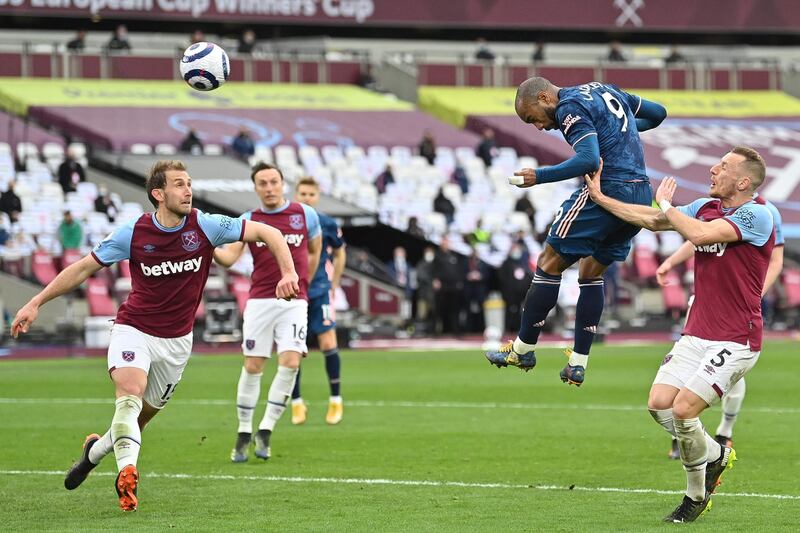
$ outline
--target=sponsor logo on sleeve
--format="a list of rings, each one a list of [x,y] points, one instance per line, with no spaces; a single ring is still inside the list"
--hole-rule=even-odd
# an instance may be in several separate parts
[[[233,220],[232,218],[227,216],[222,215],[220,216],[219,217],[219,223],[220,227],[226,230],[230,230],[232,228],[233,224]]]
[[[577,115],[568,114],[562,123],[562,128],[565,135],[573,125],[582,119],[582,117]]]
[[[731,218],[739,223],[739,225],[749,230],[753,230],[755,227],[755,222],[756,214],[752,210],[748,209],[739,209],[733,214]]]

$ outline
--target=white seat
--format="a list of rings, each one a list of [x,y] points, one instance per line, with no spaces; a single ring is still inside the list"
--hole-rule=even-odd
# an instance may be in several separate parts
[[[68,145],[68,150],[72,151],[72,152],[76,158],[82,158],[86,157],[87,152],[86,145],[81,142],[73,142]]]
[[[339,146],[335,145],[326,145],[321,147],[321,154],[323,159],[325,163],[329,165],[337,161],[340,161],[344,159],[344,156]]]
[[[26,142],[21,142],[16,145],[17,158],[21,161],[24,161],[30,157],[37,158],[39,154],[39,151],[37,147],[34,143]]]
[[[11,149],[10,145],[6,142],[0,142],[0,155],[7,154],[11,154]]]
[[[251,166],[259,162],[272,163],[274,162],[273,153],[270,147],[262,145],[257,145],[255,148],[254,155],[250,158],[255,160],[255,163],[252,163]]]
[[[220,156],[224,154],[224,150],[222,146],[218,144],[210,143],[204,145],[203,150],[204,154],[214,156]]]
[[[363,147],[359,146],[349,146],[346,150],[345,154],[347,158],[351,161],[355,161],[362,158],[366,158],[366,153]]]
[[[76,191],[80,196],[89,201],[93,203],[98,195],[98,189],[96,184],[92,182],[83,181],[85,182],[79,182],[76,186]]]
[[[274,148],[275,162],[280,168],[289,164],[297,165],[298,163],[297,155],[293,146],[289,145],[279,145]]]
[[[436,212],[430,212],[425,215],[421,224],[427,235],[428,234],[434,234],[440,236],[445,234],[447,230],[447,224],[445,216],[443,214]]]
[[[512,212],[509,216],[510,222],[510,226],[514,229],[518,229],[525,232],[525,233],[529,233],[531,229],[531,225],[530,220],[526,214],[522,212]]]
[[[136,155],[147,155],[152,154],[153,151],[151,146],[149,144],[141,143],[135,143],[130,146],[130,153]]]
[[[64,149],[62,145],[58,143],[50,142],[46,142],[42,147],[42,154],[45,159],[56,158],[64,158]]]
[[[174,155],[178,152],[174,145],[166,143],[160,143],[155,146],[154,152],[159,155]]]

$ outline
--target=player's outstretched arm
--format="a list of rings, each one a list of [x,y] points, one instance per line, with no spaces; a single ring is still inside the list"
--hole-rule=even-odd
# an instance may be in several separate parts
[[[674,177],[665,177],[656,192],[656,200],[670,224],[686,239],[696,246],[708,244],[734,242],[740,240],[740,236],[732,224],[722,218],[706,222],[689,216],[674,208],[670,204],[677,186]]]
[[[335,291],[340,285],[340,281],[344,271],[346,263],[346,244],[333,249],[332,256],[333,272],[331,281],[332,287]]]
[[[510,184],[516,185],[520,188],[526,188],[537,184],[557,182],[594,172],[598,169],[600,162],[599,146],[596,134],[589,134],[577,142],[573,147],[576,153],[572,158],[553,166],[537,169],[526,168],[514,173],[514,177],[521,178],[521,182],[517,180],[513,181],[509,179]]]
[[[675,252],[661,263],[656,272],[657,280],[660,286],[667,286],[666,278],[666,274],[676,266],[683,263],[694,255],[694,245],[689,241],[685,241]]]
[[[602,193],[600,180],[603,165],[601,160],[599,167],[595,173],[583,175],[591,199],[618,218],[634,225],[654,231],[660,231],[672,229],[664,214],[657,209],[647,206],[625,203],[609,197]]]
[[[636,120],[637,130],[640,132],[646,131],[654,128],[660,125],[667,116],[667,111],[663,106],[657,103],[643,99],[642,98],[640,104],[635,116]]]
[[[18,311],[12,323],[11,334],[15,339],[20,332],[27,333],[31,325],[38,316],[38,309],[47,302],[76,288],[92,275],[103,267],[93,256],[89,254],[59,273],[55,279]]]
[[[295,269],[290,251],[282,233],[274,227],[259,222],[248,221],[246,225],[243,238],[244,242],[264,242],[277,261],[282,277],[275,289],[277,298],[290,299],[296,297],[299,293],[299,279]]]
[[[214,260],[221,266],[228,268],[238,261],[244,250],[244,243],[240,242],[234,242],[218,247],[214,249]],[[253,223],[252,222],[248,222],[247,226]]]

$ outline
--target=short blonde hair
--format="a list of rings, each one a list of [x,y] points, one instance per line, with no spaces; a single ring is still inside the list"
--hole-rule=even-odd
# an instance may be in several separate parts
[[[744,146],[738,146],[733,148],[730,152],[746,158],[741,164],[743,165],[744,176],[750,177],[753,191],[760,187],[765,178],[766,170],[766,165],[764,160],[760,154],[754,149]]]

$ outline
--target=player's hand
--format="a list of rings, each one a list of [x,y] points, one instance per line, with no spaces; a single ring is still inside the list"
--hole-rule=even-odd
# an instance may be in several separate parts
[[[520,177],[523,179],[522,183],[510,183],[515,185],[519,188],[527,188],[531,187],[536,184],[536,173],[535,169],[529,168],[524,168],[519,171],[514,173],[514,177]]]
[[[663,199],[671,203],[674,194],[677,188],[676,180],[672,177],[665,177],[661,182],[656,192],[655,198],[657,203],[660,203]]]
[[[294,271],[293,273],[284,275],[278,283],[276,287],[276,297],[280,299],[291,300],[299,295],[299,279],[297,274]]]
[[[599,165],[597,170],[590,174],[584,174],[584,180],[590,197],[594,202],[603,195],[601,188],[601,177],[603,166],[603,161],[601,157]]]
[[[668,272],[672,269],[672,265],[668,261],[664,261],[658,268],[656,272],[657,281],[660,286],[667,286],[673,284],[668,281],[666,276]]]
[[[30,302],[19,310],[14,319],[11,326],[11,335],[13,338],[17,338],[19,333],[27,333],[31,325],[36,319],[38,316],[38,306]]]

